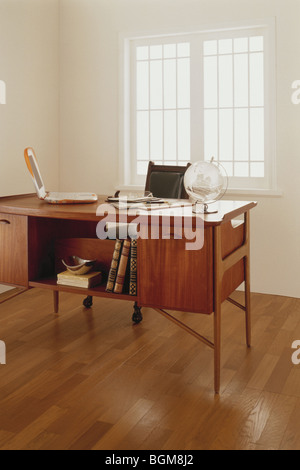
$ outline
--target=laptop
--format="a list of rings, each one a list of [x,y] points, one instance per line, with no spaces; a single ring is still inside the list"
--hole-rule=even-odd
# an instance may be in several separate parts
[[[26,163],[34,183],[38,198],[47,202],[51,204],[76,204],[93,203],[97,201],[98,199],[97,195],[93,193],[76,193],[54,192],[47,192],[44,185],[38,165],[34,150],[31,148],[26,148],[24,151],[24,155]]]

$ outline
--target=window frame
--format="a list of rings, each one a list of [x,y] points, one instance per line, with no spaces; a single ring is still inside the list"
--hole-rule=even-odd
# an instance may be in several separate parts
[[[239,194],[257,194],[278,195],[282,193],[277,189],[276,166],[276,83],[275,50],[275,18],[238,23],[230,23],[194,29],[185,32],[171,31],[144,33],[120,34],[120,135],[120,158],[119,189],[142,189],[142,177],[133,183],[132,174],[133,169],[132,148],[135,138],[135,128],[132,124],[132,116],[134,116],[134,104],[135,100],[132,95],[132,80],[135,81],[135,76],[131,77],[132,72],[135,68],[134,60],[135,56],[132,52],[133,43],[144,44],[146,39],[157,44],[191,41],[191,57],[194,53],[196,47],[198,49],[197,53],[202,55],[195,63],[191,60],[191,162],[199,160],[199,148],[203,150],[203,131],[204,127],[203,92],[203,41],[209,38],[214,39],[241,37],[241,33],[252,30],[252,37],[264,31],[264,57],[265,87],[264,91],[265,101],[265,146],[265,178],[258,178],[250,177],[240,178],[234,177],[237,184],[233,185],[230,177],[228,193]],[[198,101],[197,105],[193,106],[194,100]],[[202,124],[199,131],[199,121]],[[196,95],[192,90],[197,90]],[[196,38],[200,36],[202,41]],[[198,83],[198,87],[194,84]]]

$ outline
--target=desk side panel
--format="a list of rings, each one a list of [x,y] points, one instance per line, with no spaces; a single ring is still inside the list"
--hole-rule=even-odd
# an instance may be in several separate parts
[[[193,251],[186,250],[186,239],[168,239],[138,239],[138,269],[140,302],[142,306],[162,308],[173,310],[210,314],[213,310],[213,258],[212,227],[205,228],[204,245],[201,250]]]
[[[28,218],[24,216],[0,213],[0,283],[18,286],[27,287],[28,285],[28,232],[27,228]]]
[[[224,259],[236,250],[243,245],[245,238],[245,224],[243,223],[237,226],[232,226],[232,223],[230,221],[222,224],[221,228],[222,244],[221,242],[222,250],[222,258]],[[223,276],[222,285],[222,301],[226,300],[243,282],[245,280],[244,261],[243,259],[226,271]]]

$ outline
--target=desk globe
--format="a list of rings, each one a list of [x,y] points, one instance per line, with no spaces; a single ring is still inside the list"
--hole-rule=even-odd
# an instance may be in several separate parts
[[[186,191],[190,198],[194,202],[193,211],[195,213],[200,213],[209,214],[219,212],[216,210],[210,211],[207,205],[215,202],[223,197],[228,187],[228,176],[223,166],[212,158],[211,161],[200,161],[193,164],[186,171],[184,179],[184,184]]]

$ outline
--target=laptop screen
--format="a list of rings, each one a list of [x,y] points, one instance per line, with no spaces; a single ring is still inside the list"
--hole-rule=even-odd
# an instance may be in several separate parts
[[[33,156],[29,154],[29,158],[31,166],[32,171],[34,175],[36,182],[37,185],[39,189],[42,189],[43,185],[43,183],[41,179],[40,175],[36,167],[36,163],[34,158]]]

